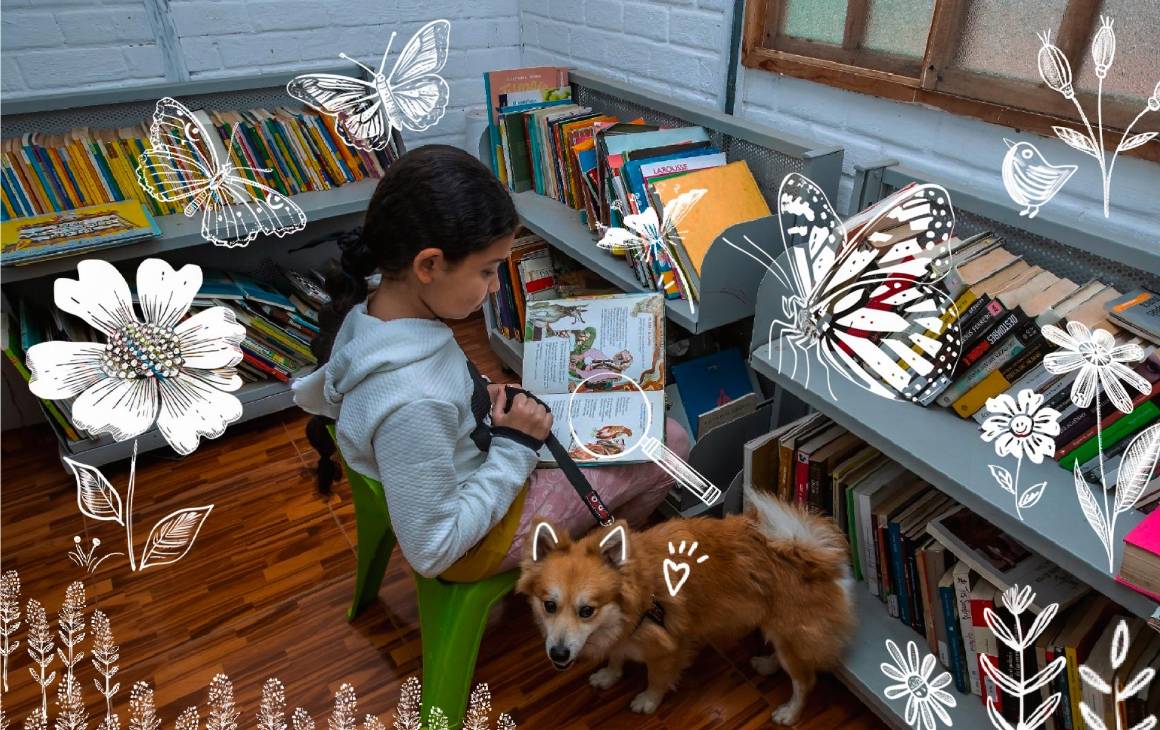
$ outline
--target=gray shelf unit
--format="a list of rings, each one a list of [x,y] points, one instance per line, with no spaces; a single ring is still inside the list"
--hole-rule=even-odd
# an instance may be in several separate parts
[[[775,276],[767,275],[758,289],[750,367],[777,385],[779,390],[833,419],[909,470],[1137,616],[1150,617],[1157,603],[1117,583],[1107,571],[1107,555],[1085,520],[1076,498],[1072,475],[1054,462],[1022,464],[1019,483],[1026,486],[1047,480],[1048,487],[1040,502],[1019,518],[1009,495],[995,485],[986,464],[998,463],[993,445],[982,441],[975,421],[961,419],[949,410],[891,401],[873,394],[835,373],[829,380],[832,399],[818,358],[811,352],[808,362],[800,362],[793,378],[793,354],[781,350],[790,345],[779,339],[769,346],[769,323],[785,317],[779,309],[784,289]],[[1160,252],[1135,251],[1132,267],[1120,262],[1129,252],[1098,234],[1066,228],[1060,221],[1020,218],[1017,208],[996,204],[948,187],[956,215],[956,234],[962,236],[989,229],[1005,236],[1005,246],[1036,264],[1081,283],[1095,277],[1119,287],[1157,285]],[[904,729],[903,704],[886,701],[881,694],[888,683],[878,664],[888,658],[882,642],[889,637],[899,644],[922,637],[887,614],[885,607],[860,584],[857,591],[861,629],[837,674],[891,726]],[[852,208],[864,207],[910,181],[926,181],[907,172],[882,165],[858,169]],[[957,725],[966,717],[965,727],[985,727],[983,708],[975,697],[959,695],[959,705],[952,713]],[[1121,515],[1116,528],[1118,540],[1144,518],[1134,511]],[[811,377],[807,387],[804,381],[807,364]],[[782,369],[778,369],[778,354],[783,354]]]
[[[157,99],[170,95],[193,109],[239,109],[286,106],[301,109],[301,103],[286,94],[285,84],[300,72],[151,85],[44,96],[4,102],[3,131],[5,138],[35,132],[56,133],[80,127],[102,128],[131,126],[151,118]],[[163,236],[152,240],[24,266],[0,268],[0,282],[6,287],[18,283],[23,287],[37,286],[39,279],[74,270],[76,263],[84,257],[97,257],[110,261],[127,261],[196,247],[213,248],[200,236],[200,219],[171,215],[156,218]],[[326,191],[303,193],[292,197],[312,223],[363,213],[378,181],[373,178]],[[289,408],[294,404],[289,386],[276,380],[247,384],[236,393],[243,406],[243,414],[238,423]],[[97,466],[130,457],[133,441],[115,442],[107,435],[94,439],[60,443],[61,453],[82,462]],[[156,426],[136,439],[139,454],[167,445]],[[263,235],[249,246],[265,247],[273,255],[286,248],[285,240]],[[350,75],[352,68],[319,69]]]
[[[782,134],[775,129],[705,108],[679,106],[659,95],[607,78],[575,70],[570,72],[574,102],[625,119],[642,117],[648,122],[671,127],[697,125],[705,127],[712,142],[725,153],[729,162],[745,159],[772,211],[778,186],[785,175],[796,171],[815,181],[830,196],[835,197],[842,167],[842,148],[813,148],[806,141]],[[693,333],[703,332],[753,315],[756,291],[763,272],[752,265],[752,260],[722,244],[721,239],[774,225],[771,216],[732,227],[721,235],[706,254],[701,283],[701,300],[693,308],[686,300],[666,300],[668,318]],[[529,191],[512,195],[524,226],[546,239],[549,243],[627,292],[646,291],[624,261],[597,247],[597,238],[580,219],[580,213],[550,198]],[[480,159],[489,161],[487,131],[480,139]]]

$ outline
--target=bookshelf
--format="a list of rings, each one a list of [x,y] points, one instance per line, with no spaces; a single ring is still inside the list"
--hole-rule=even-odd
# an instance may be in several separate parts
[[[1107,555],[1085,520],[1077,502],[1072,474],[1050,459],[1039,465],[1024,460],[1019,481],[1024,486],[1047,480],[1048,488],[1039,503],[1018,518],[1012,499],[995,484],[986,466],[998,462],[993,445],[982,441],[976,421],[962,419],[949,410],[891,401],[870,393],[835,372],[828,380],[815,353],[802,360],[799,351],[796,376],[788,343],[779,340],[769,344],[769,324],[781,317],[782,284],[767,274],[758,290],[750,366],[782,391],[832,419],[943,492],[1138,617],[1149,617],[1157,603],[1117,583],[1107,570]],[[1035,220],[1022,219],[1010,202],[997,203],[947,185],[956,213],[956,234],[963,237],[989,229],[1004,237],[1004,247],[1031,262],[1080,284],[1095,277],[1124,291],[1135,286],[1157,287],[1160,268],[1160,252],[1109,239],[1090,229],[1078,228],[1045,209]],[[890,637],[901,647],[911,639],[922,644],[924,638],[895,619],[861,582],[857,585],[860,630],[837,675],[892,727],[904,728],[904,703],[886,701],[882,693],[889,682],[878,667],[887,657],[883,641]],[[892,163],[858,168],[851,208],[863,208],[910,181],[929,182],[907,170],[890,167]],[[986,727],[985,709],[975,696],[955,694],[959,704],[952,714],[956,726]],[[1118,540],[1143,519],[1142,513],[1131,511],[1118,517]]]
[[[219,79],[40,95],[5,102],[2,134],[7,138],[35,132],[56,133],[80,127],[104,128],[130,126],[151,118],[157,99],[171,95],[190,107],[226,110],[285,106],[297,109],[303,105],[286,94],[285,84],[305,69],[291,73],[252,75]],[[0,269],[0,280],[6,296],[15,289],[42,298],[51,294],[53,276],[75,271],[76,262],[87,257],[98,257],[111,262],[130,262],[150,256],[207,252],[213,248],[200,234],[200,218],[173,215],[156,217],[162,233],[158,238],[80,255]],[[343,217],[363,213],[378,181],[372,178],[324,191],[302,193],[291,197],[302,209],[311,225],[325,221],[337,226]],[[294,404],[289,386],[275,380],[247,384],[235,393],[243,405],[243,415],[235,424],[289,408]],[[130,456],[133,441],[118,443],[107,437],[58,444],[62,454],[97,467]],[[283,260],[292,240],[262,235],[243,251],[260,251],[264,257]],[[137,438],[140,453],[167,445],[155,427]],[[350,75],[354,68],[337,66],[313,70]],[[243,254],[232,250],[228,258],[243,260]],[[312,234],[310,226],[293,240]],[[349,224],[356,225],[358,219],[352,217]],[[401,151],[401,138],[395,137]]]

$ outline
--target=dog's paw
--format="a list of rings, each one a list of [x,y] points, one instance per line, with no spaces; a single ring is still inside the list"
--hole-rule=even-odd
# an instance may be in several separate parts
[[[655,712],[660,703],[661,697],[646,690],[635,696],[630,705],[630,709],[634,712],[642,714],[651,714]]]
[[[607,690],[616,684],[622,677],[622,671],[613,669],[610,667],[606,667],[589,675],[589,681],[591,685],[599,689]]]
[[[775,709],[772,715],[772,723],[782,725],[795,725],[800,718],[801,708],[791,701],[786,703]]]
[[[752,668],[759,674],[763,676],[768,676],[774,674],[780,670],[780,663],[776,655],[770,655],[766,656],[756,656],[751,658],[750,663]]]

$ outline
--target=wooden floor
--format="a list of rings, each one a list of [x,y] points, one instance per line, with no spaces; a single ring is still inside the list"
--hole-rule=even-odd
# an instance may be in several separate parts
[[[77,509],[74,481],[57,460],[55,441],[46,426],[3,434],[0,545],[3,570],[20,571],[22,604],[33,597],[45,605],[53,622],[69,582],[84,579],[90,611],[98,607],[109,616],[120,656],[114,707],[126,728],[129,687],[141,679],[153,686],[163,729],[168,730],[182,709],[200,703],[205,718],[206,689],[215,672],[225,672],[233,682],[242,728],[253,727],[263,681],[277,676],[285,684],[287,708],[302,707],[324,728],[338,686],[349,681],[358,693],[360,714],[373,713],[390,728],[402,680],[420,673],[420,639],[410,573],[396,551],[377,603],[351,624],[344,615],[353,590],[355,528],[349,490],[341,483],[329,503],[319,500],[312,487],[313,454],[303,435],[304,415],[290,411],[231,427],[224,437],[177,461],[146,453],[139,459],[134,514],[138,550],[152,524],[175,508],[215,505],[190,554],[179,563],[132,573],[124,556],[107,559],[90,577],[66,557],[76,535],[101,538],[101,553],[125,548],[123,529],[114,523],[84,519]],[[643,688],[643,672],[637,667],[613,690],[600,692],[587,685],[588,667],[557,673],[550,665],[524,599],[506,599],[502,619],[484,636],[475,677],[490,684],[495,711],[508,711],[523,728],[677,729],[770,727],[770,711],[790,696],[785,679],[758,677],[747,665],[754,643],[704,653],[652,718],[628,712],[630,699]],[[884,727],[834,679],[826,675],[813,693],[800,729]],[[22,645],[10,658],[4,710],[16,728],[40,701],[39,687],[30,676],[25,623],[15,637]],[[479,320],[469,320],[456,328],[464,348],[487,375],[502,377],[498,360],[489,352]],[[93,728],[104,715],[104,699],[94,691],[95,670],[86,657],[77,670]],[[129,469],[123,463],[104,470],[124,496]],[[55,690],[50,686],[49,707],[55,718]]]

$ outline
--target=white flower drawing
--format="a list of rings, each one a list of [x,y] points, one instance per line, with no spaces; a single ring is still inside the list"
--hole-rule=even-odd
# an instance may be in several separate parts
[[[1080,408],[1087,408],[1095,397],[1097,381],[1113,404],[1122,412],[1129,413],[1133,410],[1132,400],[1122,384],[1126,383],[1143,394],[1151,393],[1151,384],[1124,364],[1144,359],[1144,350],[1136,344],[1116,346],[1112,335],[1099,327],[1093,332],[1079,321],[1068,321],[1066,333],[1053,325],[1044,326],[1041,331],[1046,339],[1064,350],[1048,354],[1044,359],[1044,367],[1052,374],[1063,374],[1079,369],[1071,390],[1071,401]]]
[[[1031,390],[1020,390],[1016,399],[1005,393],[987,400],[986,407],[992,415],[984,422],[982,438],[987,442],[994,441],[997,455],[1001,457],[1009,455],[1021,459],[1025,457],[1035,463],[1042,463],[1043,458],[1053,456],[1055,448],[1054,437],[1061,431],[1058,422],[1060,415],[1055,409],[1043,407],[1044,397]]]
[[[77,279],[58,278],[54,291],[57,308],[81,318],[108,338],[107,344],[55,340],[34,345],[27,352],[27,366],[31,372],[30,389],[37,397],[52,400],[76,397],[72,412],[75,424],[93,434],[109,433],[117,442],[135,438],[156,423],[168,443],[180,454],[193,453],[202,437],[215,438],[242,415],[241,403],[231,392],[242,386],[235,367],[243,358],[239,346],[246,333],[229,308],[212,307],[182,321],[202,283],[201,268],[189,264],[176,271],[161,259],[147,259],[140,264],[136,279],[142,319],[137,316],[128,284],[112,265],[100,259],[79,262]]]
[[[895,663],[883,662],[880,666],[882,672],[889,678],[899,683],[887,687],[884,692],[886,698],[892,700],[907,696],[905,711],[905,721],[915,729],[936,730],[935,717],[947,726],[954,726],[951,717],[944,708],[955,708],[957,703],[955,697],[943,689],[952,683],[951,673],[945,672],[931,679],[938,660],[929,653],[920,661],[918,649],[914,641],[907,642],[907,656],[904,657],[900,649],[893,641],[888,639],[885,644]]]

